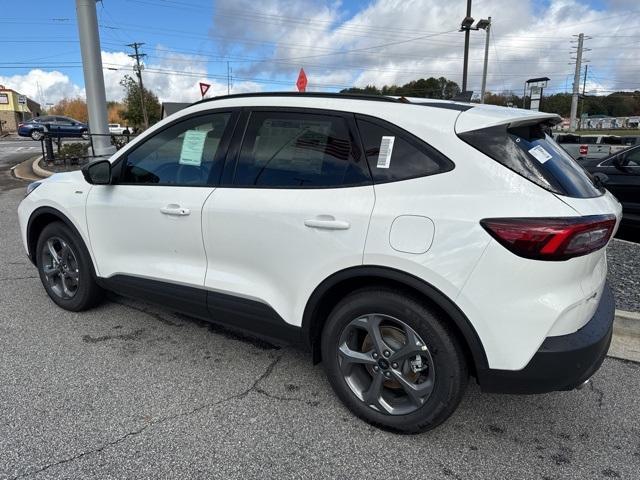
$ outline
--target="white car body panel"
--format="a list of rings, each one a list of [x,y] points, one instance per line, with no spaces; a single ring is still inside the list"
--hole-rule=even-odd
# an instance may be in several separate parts
[[[191,286],[203,286],[206,268],[206,258],[202,237],[201,216],[203,203],[215,188],[199,187],[190,188],[146,185],[141,187],[132,185],[97,185],[90,191],[86,213],[92,248],[101,276],[106,278],[120,274],[136,276]],[[162,214],[161,209],[172,205],[189,210],[190,214],[182,216]]]
[[[374,193],[372,185],[349,188],[303,189],[232,188],[217,188],[203,208],[203,227],[208,263],[205,285],[208,289],[259,300],[270,306],[289,324],[300,326],[304,309],[312,292],[322,281],[335,272],[361,264],[367,230],[374,203]],[[350,225],[345,229],[323,229],[306,226],[305,221],[330,218]]]

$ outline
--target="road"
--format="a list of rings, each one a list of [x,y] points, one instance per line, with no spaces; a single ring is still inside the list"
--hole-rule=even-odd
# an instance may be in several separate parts
[[[33,157],[41,153],[41,148],[40,143],[34,141],[29,138],[25,138],[13,135],[0,138],[0,188],[14,187],[23,186],[23,183],[15,180],[15,178],[11,176],[10,169],[14,166],[23,161]]]
[[[90,312],[73,313],[60,310],[47,297],[34,270],[21,249],[15,208],[23,196],[23,184],[0,185],[0,344],[0,478],[314,478],[543,479],[637,479],[640,469],[640,365],[608,358],[589,389],[535,396],[507,396],[483,394],[472,382],[458,410],[447,423],[426,435],[404,436],[381,431],[354,418],[335,398],[320,366],[312,366],[309,355],[287,346],[279,347],[240,336],[166,310],[114,295]]]

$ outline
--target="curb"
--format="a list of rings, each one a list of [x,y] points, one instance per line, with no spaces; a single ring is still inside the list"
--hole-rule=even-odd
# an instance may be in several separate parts
[[[32,167],[33,172],[38,176],[45,178],[49,177],[55,173],[45,169],[39,166],[39,162],[44,158],[40,155],[33,160]]]
[[[640,313],[615,310],[614,330],[611,345],[607,355],[612,357],[636,362],[640,362]]]
[[[32,168],[34,161],[38,161],[41,157],[41,155],[26,160],[14,166],[10,169],[14,177],[20,180],[32,182],[42,179],[44,177],[36,175]],[[26,173],[22,171],[26,169]]]

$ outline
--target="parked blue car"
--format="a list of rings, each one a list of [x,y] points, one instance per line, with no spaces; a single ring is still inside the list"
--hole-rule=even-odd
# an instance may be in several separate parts
[[[68,137],[77,137],[88,138],[88,125],[68,117],[60,116],[44,116],[40,117],[36,117],[27,121],[18,124],[18,136],[30,137],[34,140],[40,140],[44,137],[45,125],[48,129],[53,136]]]

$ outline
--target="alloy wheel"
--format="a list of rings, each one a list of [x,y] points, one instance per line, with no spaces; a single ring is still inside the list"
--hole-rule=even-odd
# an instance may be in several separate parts
[[[372,408],[382,413],[393,415],[404,415],[412,413],[422,407],[432,393],[435,382],[435,371],[432,356],[427,346],[417,332],[404,322],[396,318],[382,314],[368,314],[352,320],[343,330],[338,345],[338,364],[344,380],[356,397]]]
[[[69,244],[64,240],[59,237],[51,237],[44,243],[41,254],[42,267],[46,282],[52,292],[58,297],[62,299],[70,299],[74,297],[78,291],[79,281],[79,265],[75,254]]]

